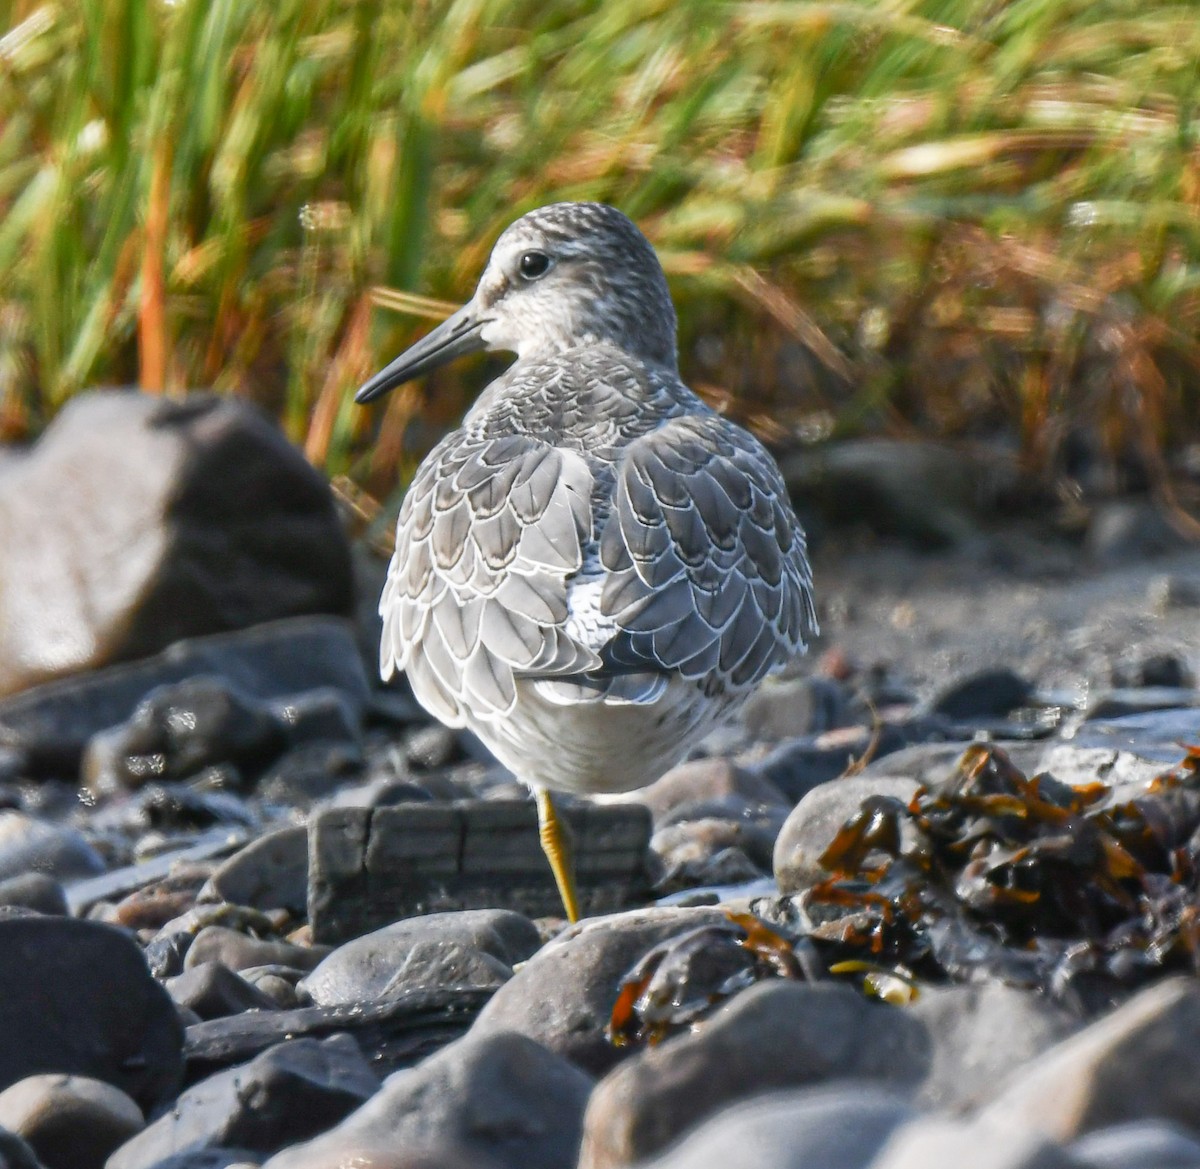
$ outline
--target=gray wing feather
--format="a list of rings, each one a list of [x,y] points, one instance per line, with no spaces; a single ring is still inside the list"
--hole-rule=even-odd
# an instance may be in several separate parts
[[[652,666],[733,690],[748,688],[800,650],[817,629],[805,541],[772,458],[752,436],[716,415],[696,414],[676,418],[630,445],[618,470],[614,509],[600,539],[600,556],[607,573],[601,600],[602,612],[615,619],[620,631],[607,653],[614,664]]]
[[[381,672],[386,679],[398,669],[407,670],[416,695],[446,724],[464,725],[466,708],[479,718],[497,717],[510,711],[515,701],[514,674],[531,669],[548,675],[577,673],[600,665],[596,653],[565,636],[567,578],[581,568],[583,547],[591,537],[591,474],[583,457],[528,437],[510,436],[488,439],[460,431],[445,438],[422,465],[407,494],[398,520],[396,547],[379,607],[385,625],[381,642]]]

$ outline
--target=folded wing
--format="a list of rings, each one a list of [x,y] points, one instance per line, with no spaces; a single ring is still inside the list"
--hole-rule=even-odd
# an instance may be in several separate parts
[[[799,651],[817,630],[805,542],[774,460],[751,435],[714,414],[693,414],[675,418],[629,447],[618,470],[614,505],[600,538],[600,559],[607,573],[600,606],[620,629],[603,655],[609,669],[653,668],[701,680],[710,691],[748,689]]]

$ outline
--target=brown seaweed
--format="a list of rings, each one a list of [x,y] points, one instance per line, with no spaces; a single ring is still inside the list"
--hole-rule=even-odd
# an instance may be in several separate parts
[[[726,922],[698,929],[654,947],[623,980],[609,1032],[614,1042],[655,1041],[691,1025],[750,983],[769,977],[855,979],[867,992],[903,1002],[919,983],[993,979],[1038,990],[1086,1012],[1111,1004],[1154,977],[1173,971],[1200,972],[1200,746],[1188,747],[1185,759],[1144,786],[1065,785],[1047,773],[1026,777],[999,747],[977,743],[964,753],[947,781],[919,788],[909,802],[872,795],[842,827],[819,860],[830,876],[799,895],[754,903],[758,914],[730,913]]]

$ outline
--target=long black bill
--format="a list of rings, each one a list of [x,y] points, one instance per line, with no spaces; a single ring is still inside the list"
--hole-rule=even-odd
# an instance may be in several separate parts
[[[365,383],[355,394],[355,403],[365,404],[410,381],[456,358],[486,348],[481,333],[484,323],[475,314],[469,303],[440,324]]]

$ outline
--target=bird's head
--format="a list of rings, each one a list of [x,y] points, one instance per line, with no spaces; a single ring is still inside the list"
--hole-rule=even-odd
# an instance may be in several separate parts
[[[552,354],[579,344],[609,342],[640,358],[674,368],[676,360],[676,318],[663,272],[653,248],[632,221],[611,206],[594,203],[557,203],[532,211],[513,223],[498,239],[471,301],[375,375],[357,393],[356,402],[365,403],[461,355],[483,349],[515,352],[520,359]]]

